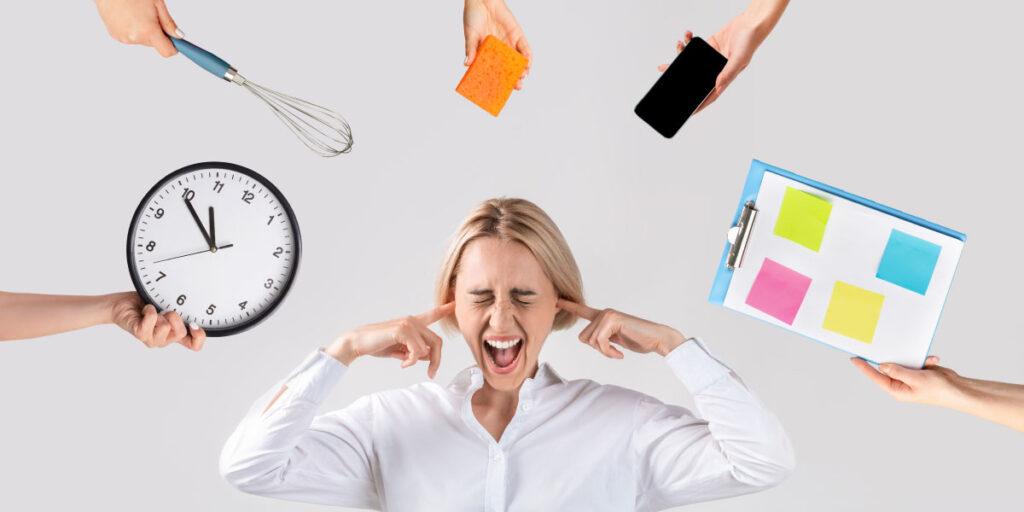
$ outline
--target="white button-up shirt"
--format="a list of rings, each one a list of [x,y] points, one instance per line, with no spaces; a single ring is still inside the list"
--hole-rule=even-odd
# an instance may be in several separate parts
[[[498,442],[485,430],[472,413],[471,397],[483,384],[483,375],[477,366],[461,371],[446,389],[432,382],[364,396],[342,410],[319,416],[316,409],[348,369],[342,363],[317,350],[283,382],[288,388],[265,413],[267,401],[256,403],[223,448],[220,471],[231,484],[246,492],[291,500],[398,511],[515,510],[653,510],[758,491],[777,484],[792,471],[794,460],[791,444],[778,421],[728,367],[712,357],[698,340],[692,339],[669,353],[664,360],[693,395],[701,419],[682,407],[666,404],[639,392],[586,380],[564,380],[546,363],[520,388],[518,409]]]

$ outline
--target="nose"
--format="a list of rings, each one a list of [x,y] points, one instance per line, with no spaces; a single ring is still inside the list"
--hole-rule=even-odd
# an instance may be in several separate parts
[[[501,299],[495,301],[491,309],[489,321],[490,328],[499,333],[510,333],[514,331],[516,327],[516,322],[514,316],[514,308],[510,301],[505,299]]]

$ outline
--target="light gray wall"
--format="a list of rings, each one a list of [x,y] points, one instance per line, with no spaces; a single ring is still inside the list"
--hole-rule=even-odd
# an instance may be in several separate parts
[[[0,41],[3,80],[0,290],[94,294],[131,288],[122,250],[131,214],[145,191],[164,173],[200,160],[226,160],[252,167],[275,181],[296,209],[306,243],[299,278],[283,307],[261,327],[231,339],[211,340],[199,355],[181,349],[147,350],[112,326],[0,346],[0,509],[61,510],[102,503],[107,510],[312,510],[317,508],[247,496],[225,485],[217,474],[218,449],[252,401],[314,349],[350,327],[425,310],[446,239],[470,206],[493,195],[522,196],[541,204],[561,226],[581,265],[591,305],[625,310],[703,337],[779,415],[794,440],[800,467],[786,483],[770,492],[690,507],[694,510],[919,510],[1006,509],[1020,503],[1024,435],[947,410],[895,403],[861,376],[842,353],[705,302],[750,158],[761,159],[966,232],[969,240],[932,349],[965,375],[1024,383],[1022,337],[1019,206],[1022,99],[1019,29],[1024,7],[1008,2],[795,2],[753,62],[716,105],[692,120],[673,141],[664,141],[631,113],[687,27],[707,37],[744,7],[741,1],[582,2],[510,1],[533,46],[536,61],[524,91],[515,93],[497,121],[453,92],[464,69],[460,2],[274,2],[167,0],[189,39],[218,53],[257,82],[337,108],[354,124],[354,153],[326,161],[305,152],[256,99],[178,57],[165,61],[149,49],[122,47],[108,38],[91,2],[22,2],[8,8]],[[544,355],[563,375],[628,386],[688,406],[691,401],[656,355],[610,361],[574,340],[577,329],[550,337]],[[425,367],[402,371],[391,361],[359,361],[326,406],[333,410],[368,392],[412,384],[425,378]],[[449,339],[438,379],[444,383],[471,360],[460,339]]]

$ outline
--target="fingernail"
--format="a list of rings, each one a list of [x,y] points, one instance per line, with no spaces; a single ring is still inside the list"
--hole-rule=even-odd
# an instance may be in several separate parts
[[[888,375],[889,371],[889,366],[885,364],[883,364],[878,366],[878,370],[882,373]]]
[[[177,37],[177,38],[181,39],[185,37],[185,34],[179,29],[181,28],[176,28],[175,30],[175,34]]]
[[[198,324],[194,322],[193,322],[189,324],[189,325],[192,330],[198,330],[199,328]]]

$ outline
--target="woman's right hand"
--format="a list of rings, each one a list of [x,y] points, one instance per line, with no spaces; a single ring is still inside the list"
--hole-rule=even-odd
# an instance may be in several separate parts
[[[348,366],[358,357],[366,355],[378,357],[391,357],[402,360],[401,368],[410,367],[418,361],[430,361],[428,368],[428,375],[431,379],[435,376],[440,363],[442,339],[427,327],[454,312],[454,301],[418,315],[405,317],[385,322],[363,326],[344,333],[326,349],[326,353]]]

